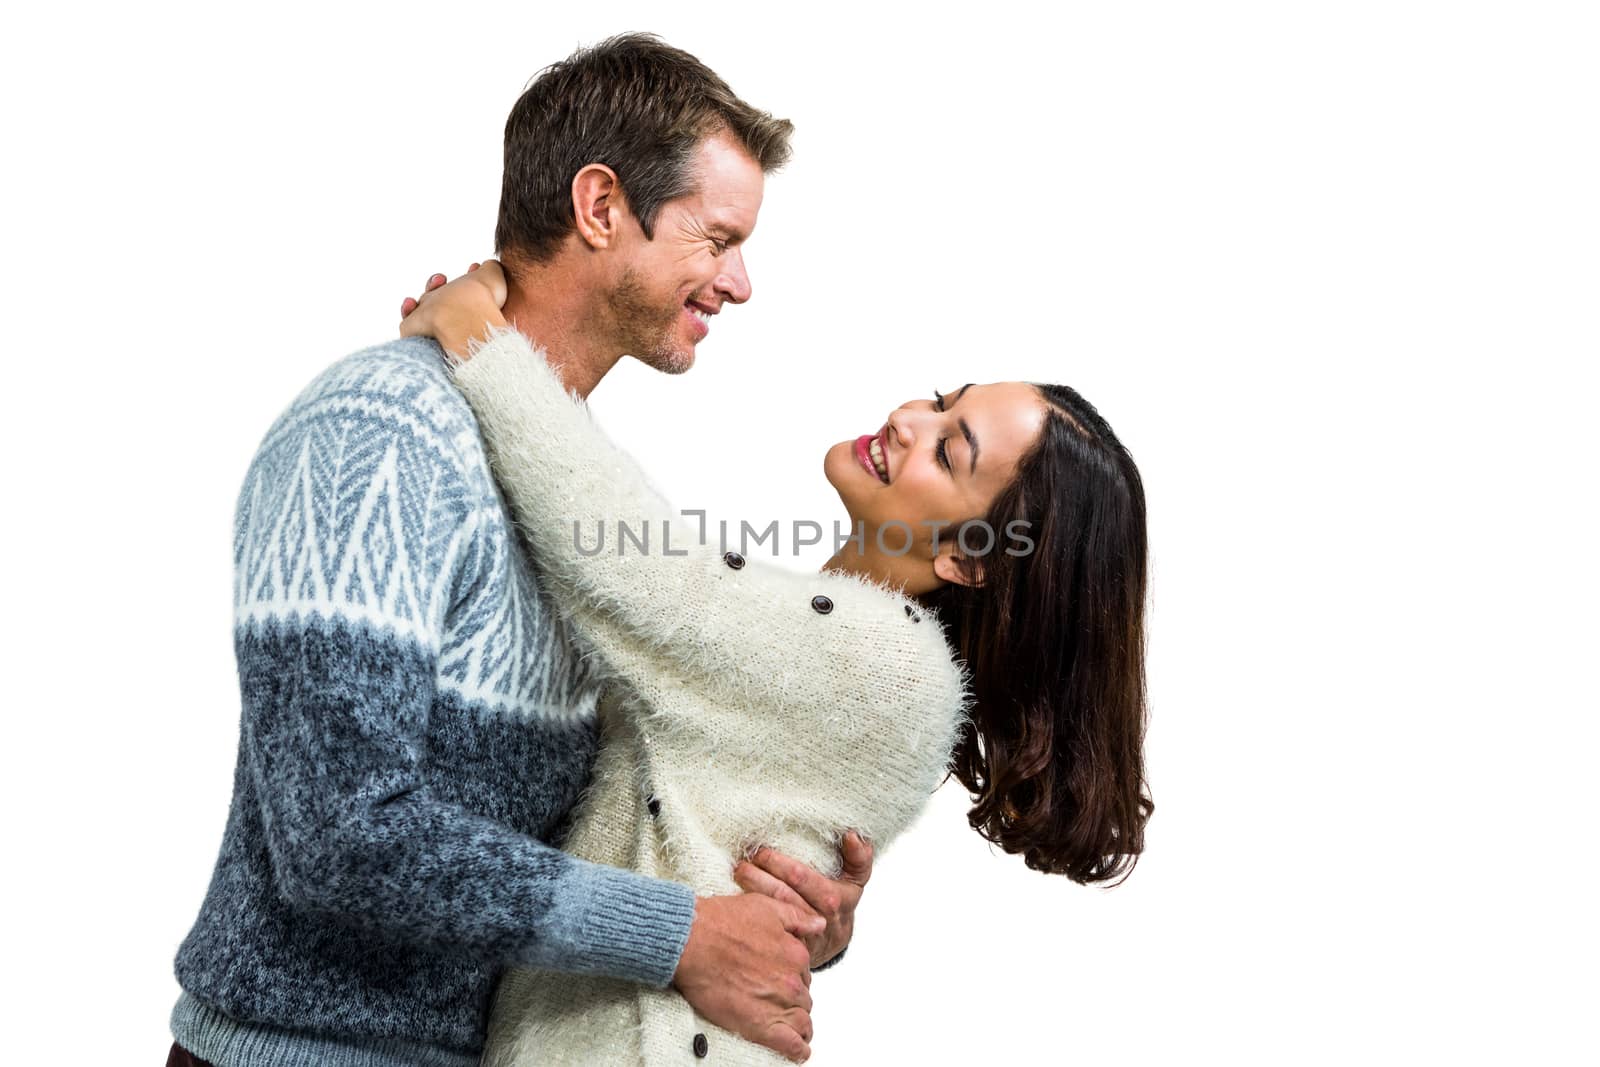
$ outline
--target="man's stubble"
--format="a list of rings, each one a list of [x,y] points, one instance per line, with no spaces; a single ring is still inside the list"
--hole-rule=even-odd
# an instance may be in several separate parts
[[[668,308],[652,302],[637,272],[631,267],[626,269],[608,299],[617,336],[625,352],[658,371],[669,374],[683,374],[692,367],[694,360],[693,348],[684,349],[677,337],[680,316],[684,313],[683,303],[674,301]]]

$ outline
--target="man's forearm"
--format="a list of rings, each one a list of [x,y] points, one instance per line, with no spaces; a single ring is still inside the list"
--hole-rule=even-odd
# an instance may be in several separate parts
[[[407,724],[426,712],[434,666],[425,652],[353,624],[335,623],[241,637],[241,669],[250,763],[262,801],[267,842],[279,894],[290,906],[327,914],[391,940],[467,952],[501,963],[611,976],[662,987],[670,980],[692,923],[694,900],[689,888],[581,861],[528,836],[434,796],[420,774],[420,761],[406,738]]]

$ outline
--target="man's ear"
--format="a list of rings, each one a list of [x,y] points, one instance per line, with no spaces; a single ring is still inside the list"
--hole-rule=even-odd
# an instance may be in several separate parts
[[[983,583],[983,564],[979,558],[961,556],[954,546],[942,546],[938,554],[934,557],[933,565],[936,576],[944,583],[976,587],[981,587]]]
[[[592,248],[599,249],[608,247],[617,239],[617,225],[620,213],[626,210],[619,180],[612,169],[601,163],[592,163],[583,167],[575,176],[572,183],[572,196],[575,221],[579,237]]]

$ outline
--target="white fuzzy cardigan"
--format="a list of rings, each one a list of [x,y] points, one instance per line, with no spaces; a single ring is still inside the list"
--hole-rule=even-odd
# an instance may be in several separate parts
[[[942,779],[964,705],[962,674],[936,620],[911,600],[849,575],[794,573],[762,564],[730,565],[717,545],[698,545],[698,525],[682,523],[631,458],[607,438],[529,342],[515,331],[499,331],[456,371],[456,381],[478,416],[498,482],[537,559],[541,580],[579,637],[607,667],[600,754],[564,848],[581,857],[688,884],[701,895],[738,893],[731,873],[735,858],[764,843],[828,872],[838,872],[838,845],[845,830],[858,829],[880,849],[912,823]],[[700,1018],[677,992],[602,979],[512,969],[496,993],[485,1065],[699,1064],[694,1037],[705,1034],[712,1064],[776,1065],[784,1059]],[[618,520],[651,527],[650,553],[613,543]],[[597,521],[609,527],[605,551],[584,557],[575,546],[575,520],[592,548]],[[661,553],[661,522],[672,521],[672,552]],[[819,595],[833,604],[825,615],[812,605]]]

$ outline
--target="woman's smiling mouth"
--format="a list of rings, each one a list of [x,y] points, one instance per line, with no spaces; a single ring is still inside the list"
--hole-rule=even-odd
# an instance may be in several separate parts
[[[865,470],[883,483],[888,484],[890,480],[886,454],[884,448],[883,433],[876,435],[862,435],[855,443],[855,455]]]

